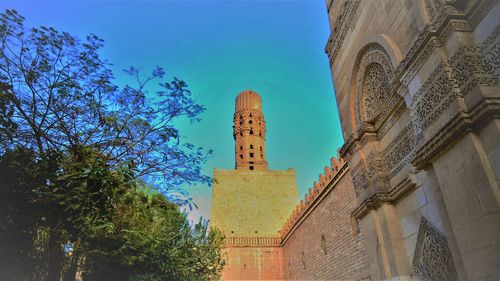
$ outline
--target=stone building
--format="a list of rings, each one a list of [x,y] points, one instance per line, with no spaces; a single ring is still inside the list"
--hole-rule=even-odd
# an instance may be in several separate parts
[[[325,49],[330,61],[345,143],[339,151],[340,159],[334,159],[310,189],[308,194],[289,214],[283,222],[278,241],[261,251],[269,254],[276,251],[277,259],[262,259],[267,255],[255,252],[249,243],[240,243],[239,248],[248,250],[261,259],[250,265],[255,272],[272,267],[281,273],[256,279],[254,275],[224,276],[225,280],[247,279],[300,280],[498,280],[500,273],[500,75],[500,0],[327,0],[327,8],[332,32]],[[230,256],[229,270],[240,267]],[[273,226],[283,219],[279,217],[271,219]],[[234,216],[243,215],[235,211]]]
[[[424,280],[498,280],[500,273],[500,134],[500,90],[499,86],[500,60],[500,0],[429,0],[387,1],[334,0],[326,2],[332,30],[325,50],[330,60],[345,143],[339,154],[348,162],[358,204],[352,213],[356,230],[363,238],[366,250],[371,280],[417,278]]]
[[[262,106],[261,97],[255,92],[247,90],[239,94],[236,99],[236,109],[234,115],[233,136],[235,140],[235,170],[223,170],[215,169],[213,177],[213,190],[211,214],[211,226],[218,228],[226,234],[228,262],[224,272],[224,280],[283,280],[283,252],[280,246],[280,229],[297,203],[298,197],[294,170],[269,171],[265,155],[265,141],[266,129]]]

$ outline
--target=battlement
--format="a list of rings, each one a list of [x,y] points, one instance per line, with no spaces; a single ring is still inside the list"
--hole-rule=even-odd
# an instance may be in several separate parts
[[[332,157],[331,160],[330,167],[326,166],[324,168],[324,172],[318,176],[318,180],[314,182],[312,187],[307,190],[309,191],[306,195],[294,209],[292,213],[287,220],[280,231],[281,239],[285,238],[304,214],[307,213],[308,209],[315,205],[316,202],[327,188],[328,187],[332,188],[335,184],[341,175],[343,175],[346,170],[348,166],[344,159]]]

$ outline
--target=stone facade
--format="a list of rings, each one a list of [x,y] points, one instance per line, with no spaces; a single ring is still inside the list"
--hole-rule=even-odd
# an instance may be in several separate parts
[[[328,0],[327,5],[332,33],[325,49],[330,60],[345,142],[340,152],[351,168],[351,175],[357,199],[356,207],[351,214],[359,226],[367,254],[370,280],[496,280],[500,274],[500,144],[497,140],[500,135],[500,90],[499,86],[500,48],[499,29],[500,2],[493,0],[408,0],[394,1]]]
[[[282,280],[284,272],[282,265],[283,252],[280,246],[280,231],[284,223],[298,202],[298,195],[294,170],[268,170],[265,158],[265,124],[262,109],[261,97],[255,92],[248,90],[239,94],[236,99],[233,133],[235,141],[235,170],[214,170],[211,216],[211,226],[220,229],[226,236],[226,251],[228,263],[223,273],[223,280]]]
[[[295,172],[291,169],[282,171],[238,170],[221,170],[215,169],[213,179],[213,192],[211,214],[211,225],[217,227],[231,237],[278,237],[281,228],[298,201],[298,194],[295,179]]]
[[[326,0],[331,32],[325,50],[329,58],[345,143],[339,152],[340,158],[332,161],[304,199],[293,210],[281,229],[279,239],[267,243],[268,251],[260,255],[262,268],[281,269],[283,280],[498,280],[500,273],[500,0]],[[246,248],[264,241],[252,241],[238,244]],[[248,278],[241,274],[241,279],[260,279],[254,275]]]

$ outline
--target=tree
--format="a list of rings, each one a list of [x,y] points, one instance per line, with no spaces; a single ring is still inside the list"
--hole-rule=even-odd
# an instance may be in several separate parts
[[[179,186],[198,182],[209,183],[209,177],[202,175],[200,166],[211,152],[180,141],[180,134],[173,122],[182,116],[196,123],[205,108],[197,103],[184,81],[175,78],[170,82],[160,83],[154,94],[146,90],[153,81],[163,78],[165,71],[157,66],[148,77],[142,78],[137,68],[131,67],[125,71],[136,81],[136,86],[119,87],[112,82],[113,76],[108,63],[99,57],[98,52],[104,42],[92,33],[83,41],[65,32],[61,32],[49,27],[32,28],[28,30],[24,25],[24,18],[12,9],[0,15],[0,82],[3,89],[10,89],[9,93],[2,94],[0,105],[8,105],[8,120],[15,124],[15,130],[10,123],[0,122],[0,131],[7,135],[0,140],[0,152],[17,147],[23,147],[34,151],[38,157],[43,157],[47,151],[78,153],[79,147],[92,147],[104,156],[110,166],[132,163],[137,169],[135,175],[158,189],[178,203],[188,203],[184,197],[174,197],[178,193],[185,194]]]
[[[40,210],[34,201],[37,196],[37,191],[41,189],[47,179],[53,177],[48,174],[54,174],[53,166],[43,160],[36,160],[33,153],[24,149],[17,149],[19,150],[6,152],[0,159],[0,197],[2,201],[0,205],[0,242],[0,279],[5,280],[22,280],[29,277],[29,273],[33,272],[45,266],[39,263],[39,257],[41,253],[33,244],[38,234],[38,229],[41,218]]]
[[[208,231],[206,220],[190,226],[185,213],[180,212],[179,206],[170,202],[160,193],[134,178],[128,166],[115,170],[98,158],[101,156],[91,149],[80,152],[80,161],[67,157],[53,157],[50,163],[35,159],[34,153],[23,149],[14,151],[10,151],[0,158],[0,180],[5,183],[0,189],[0,195],[11,203],[0,206],[5,217],[0,222],[0,237],[4,243],[1,255],[2,259],[0,277],[9,280],[59,280],[62,272],[65,280],[75,280],[76,271],[82,272],[85,280],[217,280],[225,263],[222,253],[223,236],[216,230]]]
[[[117,207],[113,222],[103,227],[98,228],[94,239],[87,244],[87,262],[90,269],[87,277],[91,280],[109,280],[113,279],[126,280],[132,277],[135,280],[180,280],[184,281],[195,280],[219,280],[221,270],[225,263],[221,250],[223,237],[219,231],[208,231],[206,222],[202,221],[193,226],[189,225],[186,215],[180,212],[178,206],[168,202],[162,195],[144,187],[132,191],[123,197],[125,201]]]
[[[21,233],[24,240],[36,244],[27,252],[9,249],[23,257],[31,255],[35,261],[44,260],[34,266],[44,272],[39,278],[49,280],[60,280],[63,271],[71,281],[78,267],[87,270],[87,277],[97,280],[107,272],[99,265],[107,265],[109,270],[118,269],[127,277],[149,275],[163,280],[176,277],[180,280],[208,280],[219,273],[224,261],[219,257],[221,237],[200,224],[191,228],[175,204],[191,204],[181,186],[198,182],[209,183],[209,178],[201,173],[200,166],[212,152],[180,141],[180,133],[173,123],[182,116],[193,122],[198,122],[205,107],[198,104],[184,82],[176,78],[169,82],[159,83],[157,90],[151,91],[151,84],[163,78],[166,72],[157,66],[149,76],[143,77],[135,66],[125,70],[136,82],[135,86],[115,86],[109,63],[99,57],[99,51],[104,42],[92,33],[83,41],[65,32],[60,32],[51,27],[25,28],[23,17],[13,10],[7,10],[0,17],[0,154],[3,158],[2,176],[8,177],[12,167],[18,167],[17,177],[1,191],[21,205],[8,207],[8,202],[1,202],[12,219],[5,222],[1,235],[9,234],[11,238]],[[153,195],[140,195],[145,185],[162,193]],[[188,248],[185,243],[207,247],[207,253]],[[19,210],[32,212],[31,219],[21,223],[20,218],[30,218],[29,214],[22,214]],[[22,187],[18,198],[13,192],[20,183]],[[194,276],[191,268],[196,268],[199,278]],[[152,257],[166,258],[161,263]],[[159,226],[150,230],[151,222]]]

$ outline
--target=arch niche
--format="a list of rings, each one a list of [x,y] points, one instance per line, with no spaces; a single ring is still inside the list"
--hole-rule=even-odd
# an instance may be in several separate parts
[[[391,111],[395,101],[402,98],[398,96],[395,91],[396,87],[393,83],[398,83],[395,78],[396,67],[402,61],[403,56],[395,41],[386,34],[377,34],[365,39],[357,53],[356,58],[353,62],[351,78],[351,94],[349,98],[349,114],[351,129],[351,133],[358,137],[362,132],[367,130],[372,132],[376,131],[387,116],[387,113]]]

